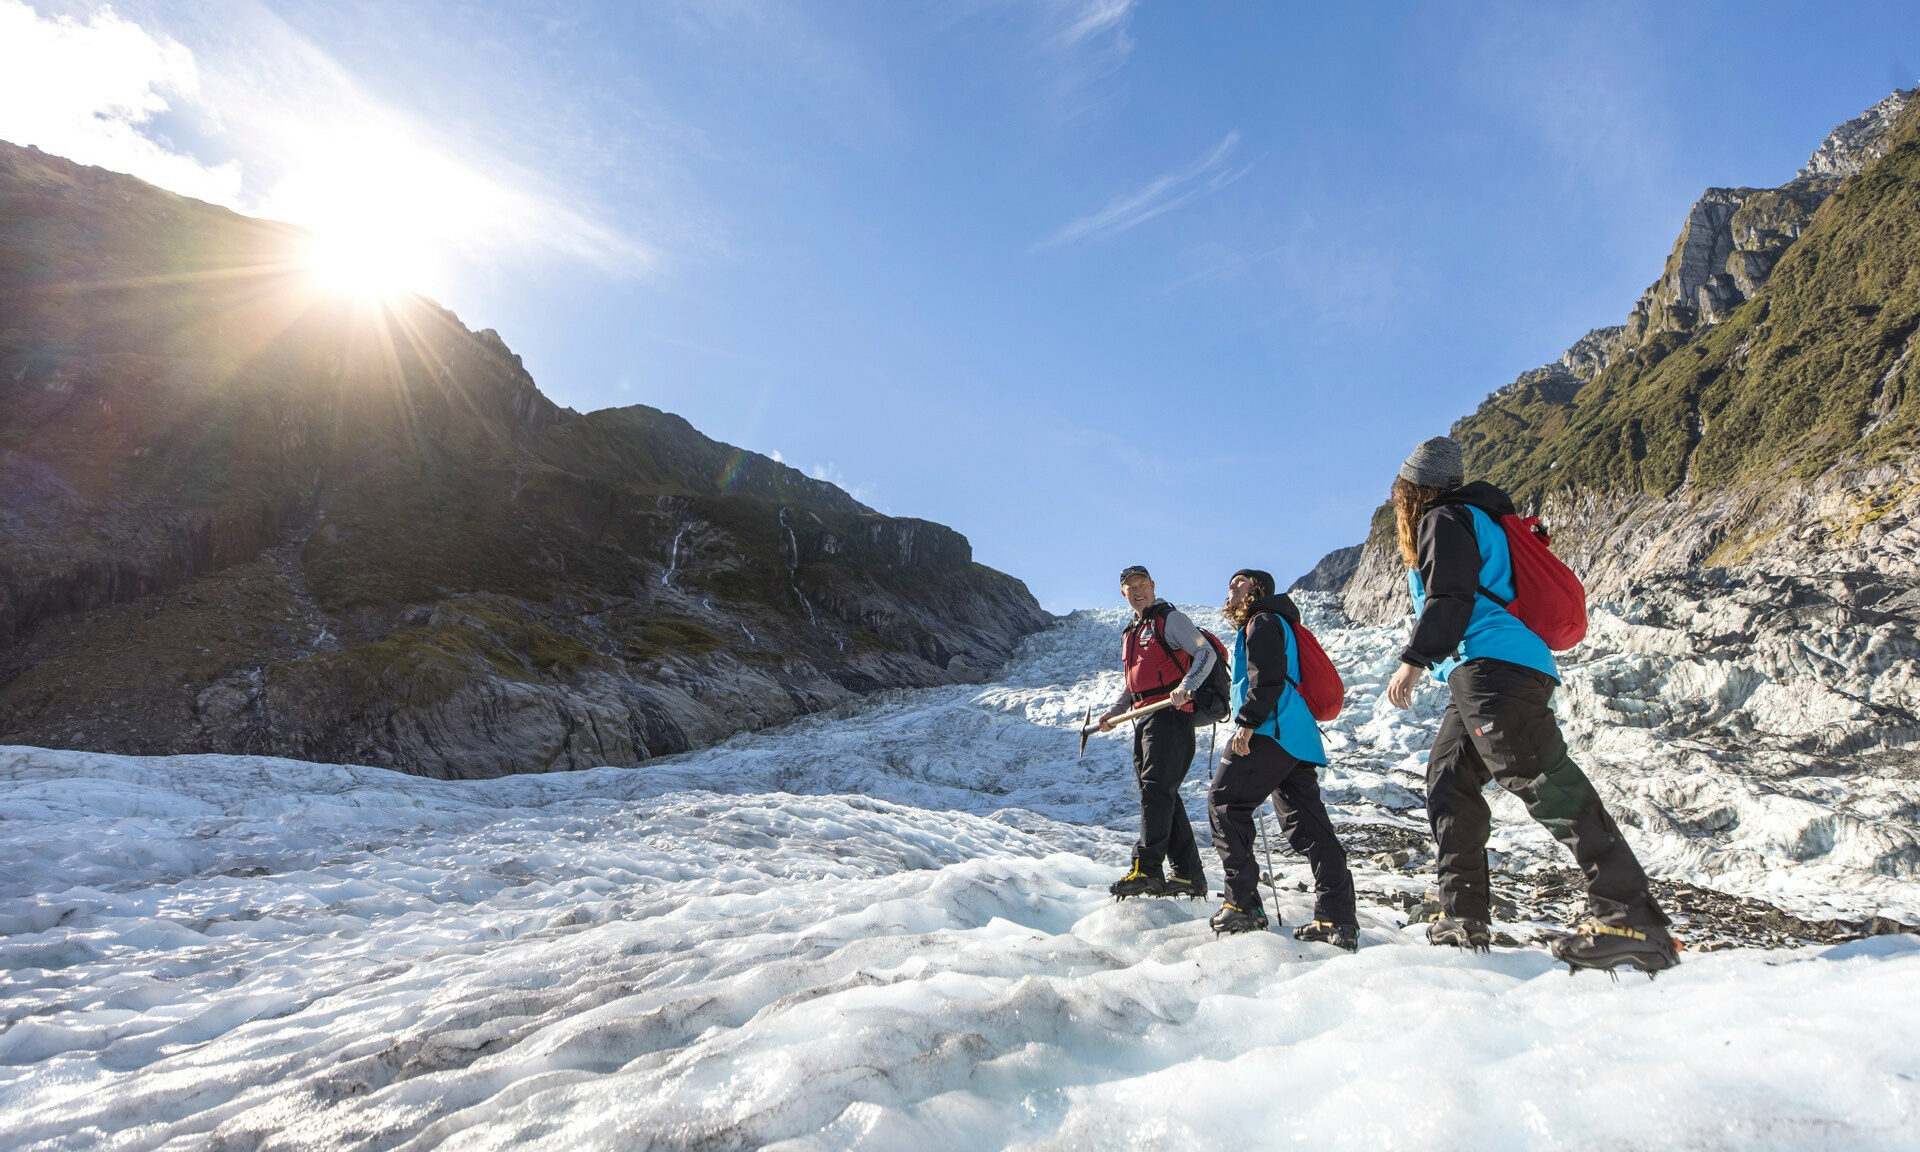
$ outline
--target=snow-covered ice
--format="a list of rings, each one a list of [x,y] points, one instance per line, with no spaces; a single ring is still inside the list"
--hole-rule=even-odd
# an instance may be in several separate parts
[[[1032,641],[992,685],[905,692],[642,767],[464,782],[253,757],[135,758],[18,748],[0,752],[0,1147],[141,1149],[1235,1148],[1299,1143],[1331,1148],[1905,1148],[1920,1145],[1920,937],[1883,937],[1827,948],[1697,954],[1658,981],[1567,976],[1537,947],[1470,955],[1427,947],[1387,895],[1422,888],[1419,876],[1356,861],[1365,931],[1352,957],[1275,933],[1215,940],[1201,903],[1109,900],[1104,887],[1124,866],[1135,808],[1124,733],[1095,738],[1079,760],[1074,725],[1113,698],[1116,613],[1085,612]],[[1860,789],[1769,791],[1714,748],[1652,749],[1602,723],[1648,682],[1597,646],[1568,672],[1568,724],[1577,748],[1653,870],[1827,914],[1917,916],[1916,880],[1884,857],[1794,829],[1848,827],[1898,838]],[[1421,830],[1420,763],[1442,699],[1433,689],[1405,716],[1378,701],[1401,631],[1337,626],[1317,599],[1310,610],[1352,691],[1323,781],[1340,821]],[[1494,850],[1519,862],[1563,862],[1558,848],[1499,796]],[[1310,915],[1303,863],[1278,856],[1278,912],[1291,925]],[[1186,790],[1204,834],[1201,771]]]

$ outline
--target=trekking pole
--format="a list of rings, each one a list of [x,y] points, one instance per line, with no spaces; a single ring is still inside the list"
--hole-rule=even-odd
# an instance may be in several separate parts
[[[1277,880],[1273,868],[1270,847],[1266,829],[1267,821],[1265,809],[1261,809],[1257,812],[1260,822],[1261,839],[1267,862],[1267,875],[1275,906],[1275,913],[1277,917],[1279,899],[1277,889]]]

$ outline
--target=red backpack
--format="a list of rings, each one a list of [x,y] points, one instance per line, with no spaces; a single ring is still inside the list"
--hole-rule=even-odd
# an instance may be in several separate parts
[[[1580,579],[1550,550],[1550,537],[1537,518],[1509,514],[1498,517],[1508,542],[1515,594],[1510,600],[1500,597],[1484,586],[1478,589],[1539,635],[1553,651],[1564,651],[1580,643],[1587,631],[1586,595]]]
[[[1298,682],[1287,676],[1286,681],[1296,689],[1317,722],[1328,722],[1337,718],[1343,707],[1345,691],[1343,680],[1313,633],[1300,623],[1288,622],[1296,643],[1301,676]]]

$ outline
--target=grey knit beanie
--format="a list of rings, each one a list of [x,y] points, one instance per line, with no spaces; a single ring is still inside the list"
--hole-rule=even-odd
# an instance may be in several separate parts
[[[1399,471],[1399,476],[1411,483],[1429,487],[1446,488],[1456,487],[1464,482],[1464,463],[1461,448],[1450,438],[1442,436],[1424,440],[1404,462]]]

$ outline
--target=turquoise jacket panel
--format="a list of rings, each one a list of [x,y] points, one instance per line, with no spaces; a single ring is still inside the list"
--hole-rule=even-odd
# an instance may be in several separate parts
[[[1479,658],[1494,658],[1540,671],[1559,681],[1558,665],[1544,640],[1498,603],[1483,594],[1478,596],[1463,640],[1453,656],[1433,666],[1434,678],[1444,683],[1450,673],[1462,663]],[[1479,584],[1510,600],[1514,594],[1514,583],[1505,531],[1481,508],[1464,504],[1471,515],[1481,558]],[[1408,569],[1408,582],[1416,616],[1424,609],[1426,595],[1418,569]]]
[[[1295,687],[1300,675],[1298,648],[1291,625],[1281,616],[1269,613],[1281,624],[1286,643],[1288,683],[1273,711],[1255,731],[1275,739],[1288,754],[1303,762],[1323,766],[1328,762],[1320,730],[1305,702]],[[1237,714],[1249,695],[1249,669],[1246,651],[1245,627],[1235,630],[1231,664],[1231,714]]]

